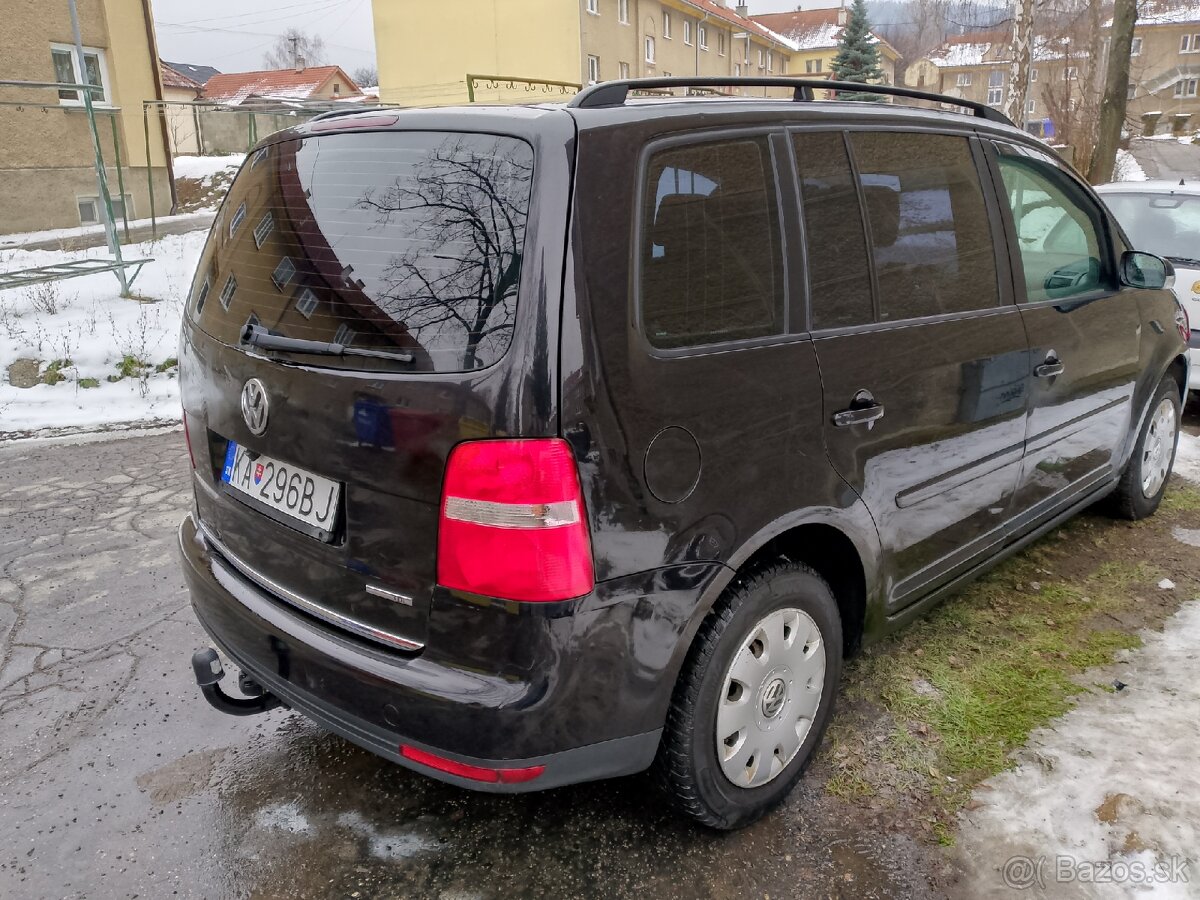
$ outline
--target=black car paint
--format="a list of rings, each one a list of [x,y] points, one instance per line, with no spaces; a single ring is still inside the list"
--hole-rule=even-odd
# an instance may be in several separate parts
[[[186,572],[198,616],[218,644],[259,681],[342,735],[409,766],[395,749],[405,741],[466,762],[545,760],[545,780],[487,789],[522,790],[640,770],[649,764],[680,668],[702,619],[740,569],[765,547],[838,546],[856,571],[825,573],[830,580],[862,585],[843,598],[848,649],[881,637],[1078,507],[1105,494],[1127,459],[1153,390],[1182,354],[1170,293],[1122,288],[1109,297],[1045,308],[1036,315],[1069,323],[1120,303],[1137,310],[1141,327],[1135,366],[1128,358],[1108,379],[1127,399],[1128,430],[1096,477],[1047,503],[1018,508],[973,544],[909,561],[832,461],[822,435],[832,411],[820,389],[832,360],[851,371],[862,362],[862,349],[836,350],[842,335],[810,333],[795,181],[782,148],[788,127],[888,128],[1034,143],[1016,130],[966,117],[884,106],[740,101],[636,104],[614,109],[402,112],[394,129],[476,130],[522,137],[536,147],[536,184],[514,343],[499,364],[468,375],[370,374],[279,364],[219,343],[185,324],[180,376],[196,459],[197,510],[180,531]],[[790,327],[786,335],[675,352],[647,346],[637,322],[630,230],[636,228],[640,169],[650,143],[734,129],[770,134],[778,168]],[[522,604],[454,593],[434,585],[433,545],[442,468],[450,448],[465,437],[566,436],[577,457],[592,538],[597,584],[591,595],[562,603]],[[222,497],[216,476],[227,438],[350,483],[348,501],[358,514],[328,547]],[[423,643],[420,653],[388,651],[305,618],[230,572],[214,577],[213,550],[196,534],[195,516],[228,548],[266,574],[343,601],[345,611]],[[985,315],[909,321],[871,329],[870,341],[900,341],[911,356],[961,365],[990,356],[975,319],[1021,322],[1007,263],[1000,268],[1002,307]],[[363,446],[353,439],[356,400],[365,394],[400,417],[423,416],[421,448]],[[250,434],[238,411],[239,388],[253,374],[267,381],[277,405],[266,443]],[[1006,263],[1012,234],[993,187],[988,192],[998,259]],[[413,607],[387,606],[361,589],[373,578],[414,598]],[[913,501],[931,504],[934,534],[959,528],[965,511],[948,509],[939,522],[936,490]],[[985,459],[997,448],[973,446],[967,403],[957,406],[965,457]],[[606,747],[603,765],[571,755],[592,745]],[[991,354],[1020,358],[1025,348],[1010,340]],[[1107,218],[1116,257],[1126,244],[1117,226]],[[946,478],[934,462],[921,485]],[[481,785],[421,768],[428,774],[473,787]],[[914,411],[935,399],[907,397]],[[917,430],[911,446],[921,446],[931,433]],[[1026,396],[1037,388],[1025,374]]]

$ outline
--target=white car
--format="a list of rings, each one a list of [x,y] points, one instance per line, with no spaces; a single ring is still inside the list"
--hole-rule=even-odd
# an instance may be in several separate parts
[[[1169,260],[1175,268],[1174,292],[1187,313],[1192,328],[1189,343],[1190,370],[1189,385],[1190,390],[1200,390],[1200,261],[1200,183],[1188,184],[1181,181],[1153,181],[1112,183],[1098,186],[1096,190],[1126,233],[1135,249],[1153,253]]]

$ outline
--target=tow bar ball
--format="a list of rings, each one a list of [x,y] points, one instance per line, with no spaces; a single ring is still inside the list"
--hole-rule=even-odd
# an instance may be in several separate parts
[[[282,705],[281,701],[244,673],[239,678],[239,689],[248,696],[242,697],[229,696],[220,688],[219,683],[226,675],[217,653],[213,648],[204,648],[193,653],[192,663],[196,681],[208,703],[219,711],[232,715],[243,716],[266,712]]]

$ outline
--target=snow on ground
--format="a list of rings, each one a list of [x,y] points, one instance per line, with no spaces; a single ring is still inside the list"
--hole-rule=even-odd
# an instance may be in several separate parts
[[[200,179],[209,178],[225,169],[236,170],[242,163],[246,154],[233,154],[221,156],[178,156],[173,159],[173,170],[176,178]]]
[[[1197,897],[1200,886],[1200,668],[1200,601],[1187,602],[1159,633],[1144,633],[1144,646],[1110,668],[1102,677],[1125,684],[1115,692],[1096,691],[1085,695],[1076,708],[1047,728],[1039,729],[1017,756],[1019,766],[980,785],[973,798],[981,806],[964,815],[956,849],[967,874],[962,893],[976,897],[1024,896],[1060,898]]]
[[[101,224],[87,226],[19,233],[0,234],[0,251],[29,243],[56,240],[67,240],[94,234],[103,234],[105,227]],[[203,220],[211,214],[212,210],[191,212],[171,216],[161,216],[156,219],[159,226],[175,223]],[[129,221],[130,229],[141,227],[150,227],[154,220],[148,218]],[[22,267],[8,262],[10,257],[0,255],[0,270],[10,270]],[[117,221],[118,236],[123,232],[123,222]]]
[[[173,421],[180,417],[176,357],[181,310],[207,234],[203,230],[124,247],[126,257],[152,257],[133,285],[132,292],[140,299],[121,299],[115,275],[106,273],[0,292],[0,433],[48,429],[104,427],[117,423]],[[107,256],[106,247],[71,252],[0,250],[0,270],[21,269],[73,259]],[[42,379],[56,370],[63,380],[24,388],[10,384],[11,365],[19,359],[35,360]]]
[[[1173,468],[1174,474],[1200,484],[1200,438],[1181,430],[1179,437]]]
[[[1114,169],[1113,182],[1130,182],[1147,181],[1148,177],[1134,156],[1128,150],[1118,149]]]

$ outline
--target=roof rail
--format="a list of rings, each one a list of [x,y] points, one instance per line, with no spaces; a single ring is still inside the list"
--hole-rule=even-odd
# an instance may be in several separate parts
[[[306,124],[323,120],[345,116],[369,112],[377,112],[382,109],[388,109],[392,107],[377,105],[367,105],[353,106],[342,108],[336,108],[324,111],[307,120]]]
[[[985,104],[956,97],[887,84],[868,84],[831,80],[782,77],[699,77],[667,77],[630,79],[609,81],[587,87],[574,96],[566,106],[574,108],[598,108],[624,105],[631,91],[653,88],[698,87],[781,87],[793,89],[793,101],[812,101],[816,90],[885,95],[954,105],[969,110],[974,116],[998,123],[1012,125],[1011,121],[999,111]]]

